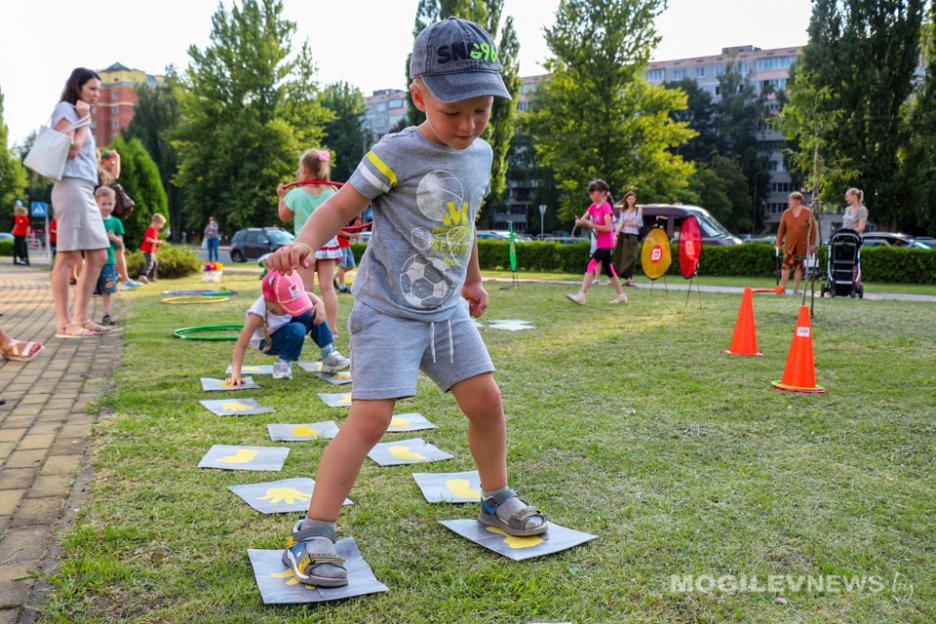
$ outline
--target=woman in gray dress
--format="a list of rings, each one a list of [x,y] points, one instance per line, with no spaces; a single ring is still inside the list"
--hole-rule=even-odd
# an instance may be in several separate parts
[[[856,188],[850,188],[846,193],[845,198],[848,205],[844,213],[843,228],[851,229],[863,234],[867,224],[868,214],[868,210],[863,204],[863,191]]]
[[[90,116],[92,107],[97,102],[100,92],[100,76],[87,68],[75,68],[69,78],[52,116],[52,126],[61,132],[67,132],[72,140],[62,180],[54,184],[51,197],[57,220],[57,254],[51,278],[51,288],[56,314],[56,336],[62,338],[80,338],[97,336],[112,331],[88,319],[88,309],[92,292],[107,256],[106,251],[109,245],[102,218],[94,198],[94,189],[98,182],[97,158],[94,137],[89,123],[72,130],[68,130],[76,123]],[[81,262],[82,254],[85,260],[78,282],[72,311],[68,308],[69,281],[73,268]]]

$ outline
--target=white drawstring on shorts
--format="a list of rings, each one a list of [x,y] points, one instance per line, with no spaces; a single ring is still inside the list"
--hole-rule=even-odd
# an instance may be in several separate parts
[[[433,363],[436,363],[435,332],[435,321],[430,321],[430,342],[431,346],[430,346]],[[453,332],[450,318],[447,322],[447,329],[450,352],[450,363],[454,363],[454,355]]]

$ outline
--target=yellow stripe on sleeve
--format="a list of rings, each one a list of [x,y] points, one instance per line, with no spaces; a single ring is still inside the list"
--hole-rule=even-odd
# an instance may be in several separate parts
[[[376,154],[372,149],[367,155],[368,160],[390,181],[391,186],[396,186],[398,182],[396,175]]]

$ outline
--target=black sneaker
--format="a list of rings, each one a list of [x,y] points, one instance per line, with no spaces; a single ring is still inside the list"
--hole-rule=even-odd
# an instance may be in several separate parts
[[[117,325],[116,321],[110,316],[112,315],[106,314],[108,315],[104,315],[102,319],[101,324],[105,326],[113,326]]]

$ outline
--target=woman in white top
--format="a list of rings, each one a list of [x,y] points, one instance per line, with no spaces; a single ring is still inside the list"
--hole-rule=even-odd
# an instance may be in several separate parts
[[[844,213],[843,228],[852,229],[862,234],[865,229],[867,224],[868,212],[867,208],[863,205],[863,191],[856,188],[850,188],[846,193],[845,198],[848,205]]]
[[[639,236],[643,223],[642,208],[637,206],[637,195],[632,191],[625,194],[616,230],[618,236],[615,254],[617,274],[624,280],[626,286],[633,286],[633,275],[637,257],[637,250],[639,243]]]
[[[56,316],[56,336],[63,338],[80,338],[97,336],[112,331],[89,320],[87,313],[91,295],[107,256],[106,251],[110,245],[94,196],[94,189],[98,182],[98,168],[95,142],[89,122],[77,129],[68,130],[76,123],[90,116],[92,106],[97,102],[100,92],[100,76],[87,68],[78,68],[72,71],[52,116],[52,126],[61,132],[66,132],[72,140],[62,180],[54,184],[51,197],[57,220],[57,253],[51,279],[51,287]],[[84,256],[84,266],[79,277],[72,311],[68,309],[68,287],[73,268],[81,262],[82,252]]]

